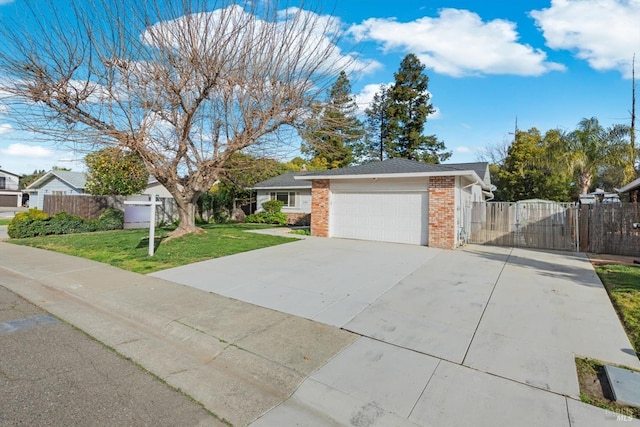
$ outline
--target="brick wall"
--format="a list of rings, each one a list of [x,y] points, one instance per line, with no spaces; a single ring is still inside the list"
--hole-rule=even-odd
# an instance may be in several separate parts
[[[455,249],[455,177],[451,176],[446,176],[442,177],[430,177],[429,182],[429,214],[428,223],[429,227],[428,238],[430,247],[449,249]]]
[[[312,180],[312,191],[311,234],[318,237],[329,237],[329,220],[330,206],[329,201],[330,195],[329,180]]]

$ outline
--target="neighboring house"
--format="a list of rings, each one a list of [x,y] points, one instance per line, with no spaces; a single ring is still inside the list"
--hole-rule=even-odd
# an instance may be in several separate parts
[[[29,206],[33,208],[43,209],[45,195],[86,195],[85,188],[87,177],[86,173],[70,171],[53,170],[48,172],[25,189],[30,195],[30,201]],[[171,197],[167,189],[156,181],[154,178],[150,178],[147,188],[142,194],[157,194],[161,197]]]
[[[34,208],[43,209],[44,199],[44,195],[78,195],[85,194],[84,190],[86,181],[86,173],[80,172],[57,170],[53,170],[48,172],[25,188],[25,191],[29,193],[29,207]]]
[[[311,182],[307,181],[301,181],[294,178],[297,176],[303,176],[311,172],[305,171],[288,173],[263,181],[254,185],[252,189],[256,191],[256,212],[262,211],[262,203],[271,200],[279,200],[283,202],[282,212],[287,216],[289,224],[296,225],[309,225],[311,214]]]
[[[638,200],[638,192],[640,192],[640,177],[619,189],[617,189],[617,192],[621,194],[628,193],[630,194],[631,201],[637,202]]]
[[[374,162],[347,168],[294,174],[294,180],[311,184],[311,231],[314,236],[347,238],[427,245],[432,247],[452,249],[465,242],[465,224],[469,224],[468,207],[470,203],[491,200],[495,189],[491,184],[488,163],[430,164],[403,159],[390,159],[382,162]],[[266,181],[255,187],[270,194],[270,198],[278,198],[280,189],[274,185],[265,187]],[[303,194],[308,187],[296,189],[288,184],[280,190]]]
[[[22,192],[19,187],[19,181],[20,175],[16,174],[0,169],[0,207],[18,207],[22,206]]]

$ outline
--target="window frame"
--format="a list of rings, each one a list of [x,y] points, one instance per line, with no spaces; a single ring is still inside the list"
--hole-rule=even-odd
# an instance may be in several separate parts
[[[299,192],[293,191],[281,191],[275,190],[269,192],[269,200],[282,200],[278,198],[279,193],[281,195],[287,194],[286,195],[287,200],[285,204],[283,200],[283,208],[295,208],[299,207]],[[293,204],[290,203],[293,196]]]

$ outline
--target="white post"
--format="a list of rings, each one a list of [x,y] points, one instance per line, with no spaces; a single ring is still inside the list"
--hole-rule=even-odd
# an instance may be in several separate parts
[[[150,205],[150,215],[149,238],[149,247],[148,251],[149,256],[153,256],[155,248],[155,231],[156,209],[156,194],[151,194]]]

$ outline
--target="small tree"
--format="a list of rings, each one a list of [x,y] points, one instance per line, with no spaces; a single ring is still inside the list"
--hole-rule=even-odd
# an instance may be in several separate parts
[[[141,193],[146,187],[148,183],[149,174],[142,159],[133,152],[114,147],[115,148],[108,148],[88,154],[84,159],[88,169],[88,177],[85,188],[90,194],[97,195],[120,195],[124,196]]]
[[[349,166],[353,161],[353,145],[362,138],[364,131],[361,123],[357,116],[357,105],[351,91],[351,84],[346,74],[343,70],[329,90],[329,98],[326,102],[316,107],[318,117],[312,116],[306,123],[306,128],[302,135],[306,141],[302,148],[303,153],[308,154],[312,158],[320,160],[324,159],[329,169]]]
[[[389,89],[385,86],[381,86],[380,90],[375,94],[369,107],[365,111],[366,118],[365,125],[365,137],[363,150],[360,154],[365,159],[374,160],[372,159],[384,160],[387,156],[387,147],[389,143],[388,92]]]
[[[423,136],[424,126],[428,117],[436,111],[430,102],[430,94],[428,90],[428,76],[424,73],[425,67],[414,54],[409,54],[403,60],[398,71],[394,74],[395,82],[389,89],[387,106],[388,128],[388,136],[389,142],[386,147],[387,154],[391,157],[398,157],[434,163],[438,163],[447,159],[451,156],[451,152],[445,152],[445,146],[443,142],[438,140],[435,135]]]

